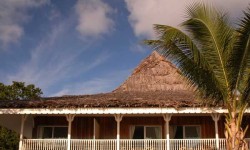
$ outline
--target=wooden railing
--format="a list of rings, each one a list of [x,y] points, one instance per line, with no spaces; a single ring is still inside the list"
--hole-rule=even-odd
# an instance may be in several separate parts
[[[101,139],[96,140],[90,139],[92,140],[80,139],[72,139],[71,142],[71,150],[116,150],[116,140],[114,139],[107,139],[99,140]]]
[[[226,150],[226,139],[219,139],[219,150]]]
[[[22,146],[23,145],[21,150],[67,150],[67,139],[25,139],[21,142],[23,142]]]
[[[216,140],[214,139],[171,139],[170,142],[170,149],[173,150],[212,150],[216,149]],[[222,149],[224,149],[223,146]]]
[[[214,139],[170,139],[170,150],[216,150],[216,140]],[[71,139],[70,148],[70,150],[117,150],[116,144],[117,140],[115,139],[100,139],[96,140],[92,139]],[[136,139],[121,139],[120,142],[120,150],[165,150],[167,149],[166,144],[166,139],[146,139],[142,140]],[[24,139],[23,141],[23,145],[21,150],[67,150],[67,139]],[[226,140],[224,139],[219,139],[219,150],[226,150]],[[250,139],[246,139],[246,140],[250,149]]]
[[[146,139],[142,140],[134,139],[124,139],[120,140],[120,150],[165,150],[166,142],[166,140],[164,139]]]

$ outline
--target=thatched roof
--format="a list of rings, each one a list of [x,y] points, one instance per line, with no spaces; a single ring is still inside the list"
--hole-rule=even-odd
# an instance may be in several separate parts
[[[138,67],[134,70],[132,74],[122,85],[117,88],[114,92],[124,92],[124,91],[128,92],[133,91],[131,92],[139,91],[137,92],[141,92],[168,91],[190,91],[188,88],[187,83],[183,80],[178,72],[178,70],[168,61],[165,58],[154,51],[152,54],[142,61]]]
[[[40,100],[26,101],[18,100],[20,101],[8,101],[6,104],[6,101],[0,101],[0,108],[76,108],[99,107],[155,107],[188,107],[201,106],[201,104],[193,101],[194,99],[193,95],[185,91],[165,91],[167,92],[160,91],[155,92],[114,92],[102,94],[86,95],[72,96],[56,97],[44,98]]]
[[[161,56],[157,53],[153,52],[150,56],[143,60],[137,68],[133,72],[131,76],[120,86],[112,92],[108,93],[91,95],[69,96],[56,97],[44,98],[41,100],[17,101],[0,101],[0,108],[72,108],[99,107],[189,107],[200,106],[202,105],[195,100],[193,92],[187,88],[187,85],[184,80],[181,79],[177,69],[169,62],[165,58]]]

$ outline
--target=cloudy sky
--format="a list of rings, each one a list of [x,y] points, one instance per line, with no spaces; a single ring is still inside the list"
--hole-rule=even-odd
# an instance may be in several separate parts
[[[34,84],[42,89],[44,96],[55,96],[73,94],[89,94],[112,91],[124,81],[141,60],[150,54],[152,50],[140,44],[143,39],[150,39],[155,37],[154,33],[152,29],[152,24],[165,24],[176,26],[184,19],[186,6],[196,0],[0,0],[0,82],[10,85],[12,81],[21,81],[30,84]],[[221,10],[224,10],[232,16],[233,20],[237,20],[242,14],[242,10],[248,6],[249,0],[202,0],[211,3]]]

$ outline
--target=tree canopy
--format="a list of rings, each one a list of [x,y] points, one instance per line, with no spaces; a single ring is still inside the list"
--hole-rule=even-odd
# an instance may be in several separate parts
[[[0,83],[0,100],[28,100],[39,99],[43,93],[42,93],[41,89],[36,87],[32,84],[30,84],[26,86],[24,82],[19,82],[13,81],[11,85],[6,85],[2,83]]]

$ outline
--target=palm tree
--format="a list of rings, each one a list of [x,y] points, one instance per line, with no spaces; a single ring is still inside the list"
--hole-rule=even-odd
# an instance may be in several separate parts
[[[181,73],[195,90],[198,96],[206,103],[215,106],[225,106],[228,110],[225,123],[225,134],[227,141],[227,149],[232,150],[247,149],[247,145],[244,139],[247,127],[243,130],[241,126],[243,115],[249,101],[250,95],[250,9],[244,10],[244,15],[236,26],[231,25],[227,14],[220,11],[211,6],[206,5],[202,3],[196,3],[191,5],[187,9],[187,13],[186,20],[181,24],[179,29],[177,28],[165,25],[155,25],[154,28],[158,37],[154,40],[146,40],[145,43],[150,46],[164,56],[170,61],[179,69]]]

